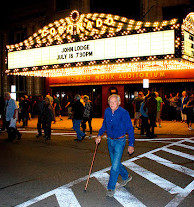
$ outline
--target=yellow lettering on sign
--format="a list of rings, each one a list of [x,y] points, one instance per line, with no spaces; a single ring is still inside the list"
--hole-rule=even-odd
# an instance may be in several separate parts
[[[165,77],[165,73],[164,72],[160,72],[160,77]]]
[[[101,19],[97,19],[96,22],[96,27],[100,27],[104,24],[103,23]]]
[[[144,73],[140,73],[139,75],[141,79],[142,78],[144,77]]]
[[[83,31],[84,31],[83,24],[82,23],[78,23],[76,28],[77,30],[77,34],[80,34],[80,30]]]
[[[106,24],[109,25],[109,26],[114,24],[114,21],[112,17],[107,17],[107,19],[105,21]]]
[[[96,75],[95,77],[95,81],[97,79],[99,79],[99,75]]]
[[[68,24],[66,28],[67,30],[66,29],[67,33],[73,34],[73,24],[69,24],[69,26]]]
[[[47,35],[49,33],[48,30],[44,29],[43,31],[42,29],[42,35],[43,37]]]
[[[87,30],[92,30],[93,28],[92,23],[94,22],[88,21],[86,27]]]
[[[63,34],[65,29],[63,28],[65,27],[61,26],[58,28],[58,33],[61,34]]]
[[[56,33],[56,29],[52,27],[50,30],[50,34],[54,36]]]
[[[101,75],[100,78],[103,79],[104,79],[104,75]]]

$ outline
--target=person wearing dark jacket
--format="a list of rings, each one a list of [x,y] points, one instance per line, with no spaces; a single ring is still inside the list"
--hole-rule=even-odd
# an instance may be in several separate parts
[[[148,122],[148,115],[144,109],[143,110],[144,105],[147,100],[147,98],[145,98],[145,100],[141,103],[140,110],[142,122],[141,129],[141,136],[144,136],[144,132],[146,132],[146,136],[149,137],[150,137],[150,128]]]
[[[42,120],[44,132],[46,140],[49,140],[51,137],[51,122],[54,121],[54,114],[52,106],[51,106],[49,98],[45,98],[45,103],[42,114]]]
[[[82,103],[80,102],[81,96],[77,94],[76,96],[75,94],[73,109],[72,111],[73,115],[73,129],[76,131],[77,135],[77,139],[74,140],[77,141],[82,141],[85,137],[86,136],[85,133],[84,133],[80,130],[80,126],[81,122],[83,119],[83,113],[84,107]]]
[[[147,109],[148,113],[148,117],[150,124],[151,130],[150,137],[153,138],[157,136],[154,133],[154,129],[156,120],[157,108],[157,102],[155,98],[155,93],[152,93],[145,103],[144,107],[143,108],[145,112]]]
[[[43,97],[41,94],[38,98],[37,111],[38,117],[38,121],[37,125],[38,135],[36,136],[37,138],[41,136],[42,136],[42,131],[43,125],[42,127],[43,123],[42,116],[45,103],[43,99]]]
[[[30,106],[28,99],[28,96],[26,95],[24,95],[24,100],[22,100],[20,105],[21,107],[21,111],[23,123],[23,126],[21,127],[27,127],[28,125],[29,112]]]

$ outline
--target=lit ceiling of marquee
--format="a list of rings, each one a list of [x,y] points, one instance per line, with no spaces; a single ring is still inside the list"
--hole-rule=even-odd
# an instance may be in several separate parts
[[[134,30],[136,34],[150,31],[159,31],[164,27],[169,26],[176,27],[177,19],[173,19],[168,21],[156,22],[147,22],[137,21],[116,15],[107,14],[101,13],[95,13],[81,14],[75,10],[71,12],[70,17],[63,18],[57,21],[50,23],[46,26],[39,30],[27,39],[22,42],[12,45],[7,45],[8,52],[14,51],[18,50],[29,49],[36,47],[48,46],[70,42],[82,41],[90,39],[96,39],[105,37],[109,37],[119,35],[124,35],[131,34]],[[121,34],[117,33],[121,32]]]

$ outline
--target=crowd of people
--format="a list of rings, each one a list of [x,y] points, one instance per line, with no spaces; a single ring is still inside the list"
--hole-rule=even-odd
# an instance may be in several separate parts
[[[143,137],[145,132],[146,132],[145,136],[150,137],[157,137],[154,133],[154,127],[157,127],[156,122],[158,122],[160,128],[162,127],[161,124],[161,120],[164,119],[164,120],[179,121],[187,123],[188,127],[188,130],[194,130],[192,129],[192,125],[194,118],[194,93],[189,96],[188,96],[186,91],[182,91],[182,96],[180,97],[178,92],[175,96],[171,93],[168,98],[166,95],[164,100],[160,97],[158,92],[150,93],[148,93],[145,97],[143,93],[143,92],[140,91],[137,97],[133,100],[134,112],[135,112],[134,119],[134,127],[137,128],[141,129],[141,134]]]
[[[62,120],[61,113],[61,107],[60,102],[56,95],[51,96],[49,92],[44,99],[41,94],[36,101],[32,99],[32,96],[29,97],[25,95],[19,99],[21,100],[14,101],[11,97],[10,93],[5,93],[5,97],[1,101],[0,105],[1,110],[0,112],[3,122],[1,129],[1,131],[7,130],[8,134],[8,138],[7,141],[12,141],[16,138],[15,134],[18,135],[18,139],[21,139],[21,135],[17,129],[16,125],[16,121],[23,123],[22,127],[28,127],[28,120],[35,117],[36,114],[38,116],[37,131],[38,131],[37,138],[42,136],[42,128],[44,131],[44,136],[47,141],[51,138],[51,122],[56,123],[56,117],[59,117],[60,120]],[[67,102],[65,106],[68,112],[68,119],[72,119],[73,123],[73,128],[77,134],[77,139],[74,141],[82,141],[85,137],[86,123],[88,122],[89,127],[90,131],[89,139],[93,138],[92,137],[92,127],[91,123],[92,119],[92,104],[87,95],[81,96],[77,94],[73,100],[67,96]],[[80,130],[80,123],[83,130]]]
[[[154,129],[157,125],[161,128],[162,126],[161,121],[166,120],[186,122],[188,125],[188,130],[192,130],[193,114],[194,96],[192,93],[189,97],[186,91],[182,91],[182,97],[178,93],[175,95],[171,93],[162,99],[157,92],[145,94],[140,91],[133,101],[134,115],[134,128],[137,128],[141,130],[141,136],[156,137]],[[22,127],[28,127],[28,120],[38,115],[37,131],[38,131],[37,137],[42,137],[42,128],[44,131],[44,136],[48,141],[51,137],[51,122],[56,123],[56,117],[59,117],[59,120],[62,120],[61,112],[63,112],[60,102],[56,95],[47,94],[45,98],[41,95],[35,100],[30,96],[25,95],[15,102],[17,106],[14,109],[13,104],[7,105],[12,102],[9,92],[5,94],[5,99],[1,99],[0,107],[1,109],[0,114],[2,114],[4,124],[1,130],[8,129],[11,121],[11,119],[7,117],[9,113],[8,106],[13,107],[13,117],[17,119],[19,123],[22,122]],[[93,105],[88,96],[84,95],[80,96],[78,93],[73,99],[67,95],[64,106],[67,112],[68,119],[72,119],[73,127],[77,134],[77,139],[74,141],[80,141],[85,138],[86,124],[88,122],[90,134],[88,138],[92,138],[92,125]],[[21,135],[18,134],[18,138],[21,139]],[[19,113],[15,114],[14,110],[15,110]],[[80,128],[81,125],[82,131]]]

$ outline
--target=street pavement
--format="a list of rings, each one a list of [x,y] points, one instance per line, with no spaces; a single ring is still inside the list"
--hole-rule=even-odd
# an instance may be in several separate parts
[[[87,138],[81,142],[73,141],[76,137],[75,133],[71,128],[71,121],[64,117],[62,121],[57,120],[56,124],[52,124],[52,136],[50,141],[46,141],[43,137],[36,138],[36,118],[29,122],[29,127],[25,129],[20,129],[23,135],[20,141],[16,140],[12,143],[5,142],[7,135],[5,131],[0,134],[0,207],[9,207],[13,206],[22,207],[26,206],[35,207],[105,207],[119,207],[123,206],[138,207],[174,207],[178,206],[183,207],[189,207],[193,206],[194,200],[193,196],[194,192],[194,166],[193,162],[194,158],[194,136],[193,131],[188,131],[186,125],[182,123],[167,122],[163,122],[162,128],[155,128],[158,133],[158,137],[154,139],[148,139],[139,136],[139,130],[135,130],[136,141],[135,146],[135,152],[131,157],[127,153],[127,145],[125,149],[122,160],[128,171],[133,178],[131,182],[124,187],[120,187],[118,180],[115,196],[112,198],[106,198],[106,188],[109,177],[110,169],[110,163],[106,141],[106,136],[104,136],[101,143],[98,147],[96,158],[88,187],[86,193],[84,190],[95,147],[94,139],[102,122],[102,119],[93,120],[93,127],[95,131],[91,140]],[[173,131],[172,126],[175,126]]]

